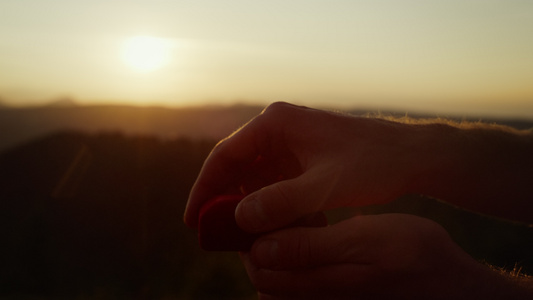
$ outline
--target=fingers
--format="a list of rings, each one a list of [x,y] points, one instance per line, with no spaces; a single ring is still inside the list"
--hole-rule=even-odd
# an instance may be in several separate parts
[[[396,219],[392,215],[388,217],[384,216],[362,216],[353,218],[328,227],[318,228],[294,228],[278,231],[261,238],[254,244],[250,253],[242,254],[242,258],[250,279],[259,292],[266,294],[275,299],[307,299],[311,298],[328,299],[375,299],[376,288],[381,289],[384,282],[379,279],[383,271],[383,267],[375,264],[383,255],[381,250],[385,245],[380,242],[389,239],[391,233],[387,228],[394,227],[395,223],[389,223],[386,219]]]
[[[253,192],[269,184],[264,178],[258,177],[251,168],[259,157],[266,157],[273,168],[269,170],[267,165],[263,165],[262,170],[266,172],[279,171],[278,175],[282,175],[281,179],[294,178],[303,172],[307,172],[309,167],[317,162],[317,155],[322,161],[325,149],[329,147],[338,148],[337,144],[329,143],[324,140],[331,135],[331,131],[313,125],[317,123],[328,124],[339,117],[316,110],[283,103],[276,103],[271,105],[262,113],[238,131],[218,144],[213,150],[204,164],[196,182],[191,191],[184,218],[186,224],[191,227],[197,227],[199,209],[204,203],[213,197],[226,193],[234,194],[243,186],[246,193]],[[281,186],[274,186],[270,190],[282,187],[279,191],[275,191],[271,194],[284,192],[289,189]],[[310,184],[322,182],[313,179]],[[288,191],[290,198],[295,199],[292,193]],[[294,190],[303,190],[301,185]],[[303,215],[292,217],[293,220]],[[303,205],[309,202],[303,200]],[[268,173],[267,180],[271,177]]]
[[[353,289],[357,291],[361,299],[376,299],[374,298],[363,298],[367,293],[369,278],[374,278],[376,270],[364,264],[359,265],[347,263],[342,265],[342,263],[298,270],[271,270],[258,268],[253,262],[248,254],[243,254],[241,258],[252,283],[260,293],[260,299],[355,299],[349,291]]]
[[[258,268],[273,270],[292,270],[312,268],[343,263],[359,265],[379,265],[381,269],[394,270],[400,270],[408,265],[412,265],[418,262],[428,253],[434,256],[445,250],[449,253],[457,252],[452,241],[444,228],[437,223],[428,219],[404,214],[384,214],[380,215],[357,216],[330,226],[313,228],[307,227],[293,227],[273,232],[262,237],[255,242],[250,253],[253,262]]]
[[[256,152],[248,146],[243,144],[238,151],[228,148],[234,148],[230,142],[223,141],[215,148],[205,162],[200,174],[191,191],[185,212],[184,220],[187,225],[191,227],[197,227],[199,211],[202,205],[210,199],[216,196],[226,194],[237,194],[242,170],[248,165],[252,163],[257,156]],[[236,156],[237,151],[242,153]]]
[[[269,122],[268,117],[267,120],[259,115],[242,128],[229,137],[218,143],[207,158],[191,191],[185,212],[184,220],[187,225],[191,227],[197,227],[198,221],[198,213],[202,205],[211,198],[226,193],[234,194],[241,186],[245,172],[257,159],[266,149],[270,149],[269,143],[276,143],[276,140],[269,140],[266,130],[274,132],[278,132],[278,127],[276,123]],[[271,136],[277,137],[275,133]]]
[[[345,263],[366,263],[365,257],[361,257],[361,245],[365,240],[368,230],[363,230],[364,226],[359,226],[357,218],[330,226],[314,228],[304,227],[291,228],[275,232],[260,239],[253,245],[251,252],[251,256],[256,266],[260,268],[277,270],[282,269],[291,269],[308,268],[330,264]]]
[[[384,214],[382,215],[356,217],[325,228],[294,228],[278,231],[261,238],[253,246],[251,252],[241,254],[247,272],[253,284],[260,293],[267,295],[273,299],[337,299],[413,299],[413,295],[424,295],[421,299],[428,299],[430,295],[435,294],[434,288],[444,282],[457,283],[471,278],[472,274],[467,274],[458,279],[465,269],[472,268],[478,263],[456,245],[442,227],[433,221],[419,217],[401,214]]]
[[[249,175],[250,168],[260,156],[271,157],[271,162],[277,162],[276,168],[281,165],[286,169],[293,169],[287,174],[282,175],[295,176],[294,169],[299,169],[302,158],[301,152],[295,153],[295,149],[289,149],[288,141],[293,142],[303,133],[301,128],[297,126],[290,126],[302,119],[301,112],[314,110],[285,103],[274,103],[265,109],[263,113],[253,119],[249,123],[229,137],[219,143],[213,150],[204,164],[196,182],[191,191],[185,212],[184,221],[189,227],[197,227],[199,210],[202,205],[211,198],[228,192],[233,194],[242,186],[252,191],[257,190],[263,182],[255,183]],[[305,145],[295,142],[298,148],[305,149]]]

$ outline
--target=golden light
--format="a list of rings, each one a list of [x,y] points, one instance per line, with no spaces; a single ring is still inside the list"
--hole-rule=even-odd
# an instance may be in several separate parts
[[[122,48],[122,58],[126,65],[135,70],[141,72],[147,72],[154,71],[163,67],[169,63],[171,51],[174,46],[172,40],[151,36],[134,36],[125,41]]]

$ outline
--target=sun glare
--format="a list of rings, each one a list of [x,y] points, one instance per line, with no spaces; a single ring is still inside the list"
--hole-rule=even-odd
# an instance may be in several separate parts
[[[135,70],[141,72],[148,72],[158,70],[168,64],[170,60],[170,54],[173,44],[171,40],[150,36],[136,36],[128,39],[124,42],[122,50],[122,58],[126,65]]]

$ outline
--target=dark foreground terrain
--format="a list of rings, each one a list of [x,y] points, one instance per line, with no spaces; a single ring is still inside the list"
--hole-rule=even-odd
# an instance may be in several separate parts
[[[156,299],[168,296],[184,299],[246,298],[255,295],[235,254],[205,253],[198,248],[195,233],[183,225],[182,217],[188,193],[205,158],[214,144],[210,141],[195,141],[180,139],[165,142],[149,137],[126,137],[119,134],[103,134],[87,135],[71,131],[52,135],[0,154],[0,237],[2,241],[0,251],[0,296],[17,295],[63,296],[67,298],[83,295],[107,298],[139,298]]]
[[[207,253],[200,250],[194,232],[183,225],[182,216],[189,191],[205,158],[213,146],[215,141],[184,139],[164,140],[150,136],[126,135],[115,133],[83,133],[71,131],[54,133],[0,153],[0,277],[0,298],[23,299],[31,296],[47,298],[152,299],[172,298],[179,299],[250,299],[256,296],[235,253]],[[447,228],[457,242],[474,257],[502,267],[513,268],[516,264],[528,273],[533,273],[533,229],[527,226],[484,217],[459,210],[443,203],[416,196],[407,196],[385,207],[365,208],[366,213],[378,213],[390,211],[413,213],[435,219]],[[338,218],[342,213],[331,214],[332,219]]]

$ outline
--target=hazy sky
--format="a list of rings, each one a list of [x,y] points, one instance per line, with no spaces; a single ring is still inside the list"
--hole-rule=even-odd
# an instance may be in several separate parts
[[[246,102],[265,104],[277,100],[291,101],[307,105],[415,109],[455,112],[525,115],[533,117],[533,0],[330,0],[282,1],[148,0],[140,1],[0,0],[0,97],[4,103],[21,105],[66,96],[76,99],[79,103],[126,102],[161,105]]]

